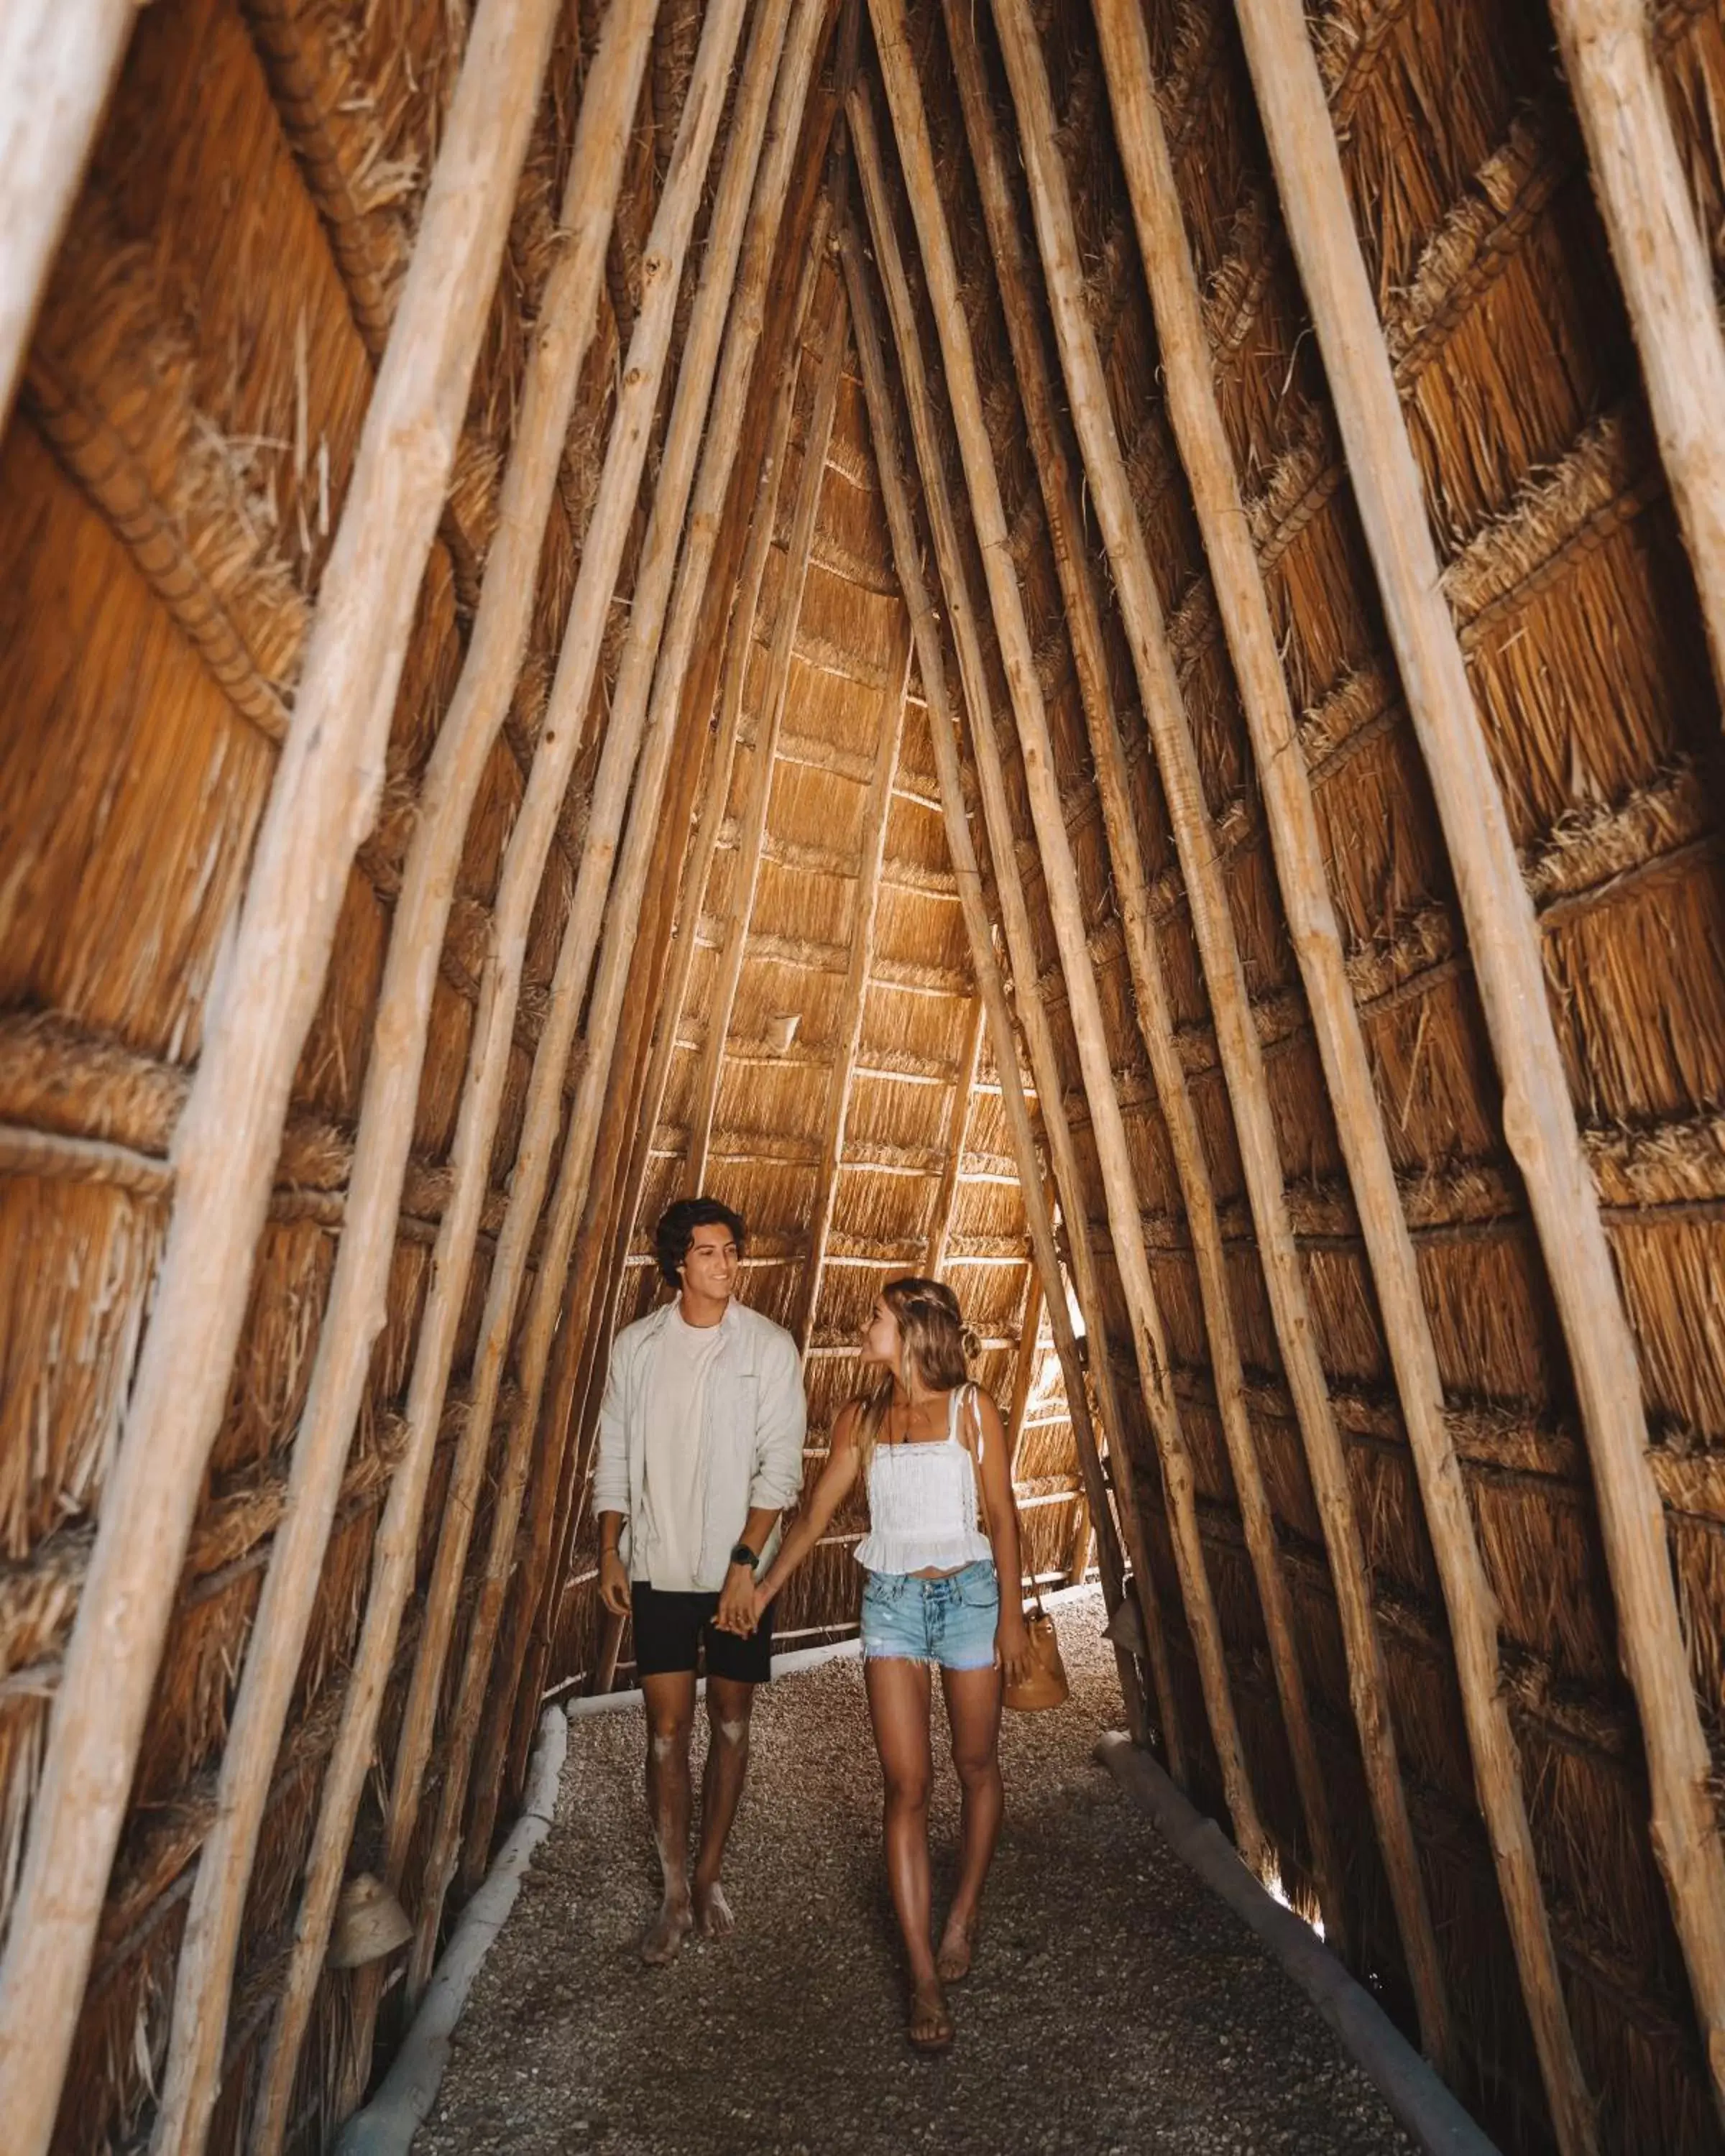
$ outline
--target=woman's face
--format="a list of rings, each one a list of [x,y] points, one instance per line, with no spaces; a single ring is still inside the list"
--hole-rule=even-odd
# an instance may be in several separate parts
[[[865,1362],[896,1371],[899,1368],[901,1350],[901,1337],[896,1318],[884,1299],[877,1299],[870,1320],[864,1330],[860,1342]]]

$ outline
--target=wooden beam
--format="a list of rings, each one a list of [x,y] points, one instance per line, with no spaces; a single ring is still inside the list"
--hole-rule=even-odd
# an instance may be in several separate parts
[[[550,1652],[549,1582],[561,1575],[584,1474],[582,1449],[587,1440],[587,1363],[611,1332],[594,1299],[600,1250],[608,1249],[595,1190],[588,1190],[569,1295],[569,1327],[581,1337],[561,1337],[547,1415],[553,1431],[546,1471],[555,1496],[535,1509],[535,1534],[521,1588],[520,1630],[509,1630],[509,1676],[493,1694],[509,1721],[509,1789],[521,1788],[535,1715],[543,1683],[543,1660]],[[660,1117],[696,944],[686,932],[670,943],[673,929],[695,921],[731,783],[731,753],[739,706],[728,701],[732,638],[726,638],[725,675],[694,851],[665,869],[681,876],[681,897],[664,931],[665,972],[649,997],[660,1017],[651,1039],[638,1114],[619,1121],[614,1137],[599,1131],[599,1158],[617,1161],[617,1214],[613,1221],[619,1281],[632,1244],[651,1142]],[[770,435],[755,495],[755,516],[783,462],[775,425],[782,408],[788,430],[803,327],[826,247],[827,194],[818,196],[809,217],[809,181],[803,179],[794,217],[803,272],[788,317],[768,432]],[[480,1788],[469,1826],[464,1863],[477,1876],[489,1851],[499,1789]],[[760,573],[751,585],[751,556],[747,549],[730,616],[736,622],[752,616]],[[824,138],[812,167],[820,172]],[[501,1732],[489,1751],[502,1749]]]
[[[591,1356],[583,1362],[576,1440],[569,1454],[550,1572],[542,1590],[544,1623],[536,1625],[532,1664],[521,1689],[511,1753],[524,1766],[548,1659],[568,1556],[584,1507],[608,1345],[665,1084],[665,1041],[647,1033],[649,1009],[670,1001],[659,984],[627,1004],[642,1055],[651,1055],[640,1098],[627,1095],[628,1111],[601,1128],[600,1146],[627,1149],[614,1248],[583,1235],[576,1260],[583,1304],[599,1312]],[[837,118],[837,96],[822,85],[812,90],[818,106],[798,168],[794,202],[778,256],[772,316],[765,326],[768,349],[783,355],[777,377],[752,383],[746,408],[732,415],[742,444],[737,460],[745,474],[769,460],[782,472],[800,349],[825,248],[828,199],[818,193]],[[754,535],[736,530],[741,484],[726,466],[726,494],[696,517],[696,533],[709,533],[716,552],[726,499],[724,564],[718,580],[703,575],[701,613],[673,644],[683,657],[681,726],[705,725],[726,653],[725,619],[729,614],[734,637],[749,570],[732,567],[739,547],[747,556]],[[675,913],[670,858],[656,882],[650,933],[661,968],[668,959]],[[672,828],[686,829],[699,787],[700,760],[685,758],[668,813]],[[746,264],[743,289],[754,293],[753,271]],[[614,1070],[608,1113],[620,1091]],[[602,1277],[605,1291],[595,1302],[593,1280]],[[770,263],[760,270],[762,305]],[[788,270],[798,261],[803,265],[793,287]],[[780,151],[770,142],[768,166]],[[721,601],[735,586],[735,603]]]
[[[1639,353],[1661,455],[1696,580],[1717,689],[1725,698],[1725,349],[1712,266],[1675,138],[1669,103],[1656,65],[1649,0],[1552,0],[1552,15]]]
[[[742,706],[766,564],[770,555],[794,410],[803,339],[829,237],[830,198],[822,194],[801,270],[799,295],[792,319],[795,327],[781,360],[766,453],[757,482],[747,540],[730,625],[720,690],[718,723],[696,840],[682,873],[683,899],[646,1091],[645,1124],[649,1140],[661,1120],[679,1029],[685,1014],[706,887],[731,790]]]
[[[607,733],[639,742],[701,441],[789,10],[789,0],[768,0],[755,11],[741,73],[639,567]],[[431,1973],[444,1896],[454,1870],[470,1766],[525,1486],[551,1334],[566,1291],[566,1266],[554,1255],[540,1270],[521,1345],[522,1405],[509,1419],[492,1512],[492,1529],[447,1743],[439,1811],[420,1885],[407,1997],[415,2005]],[[484,1425],[475,1449],[475,1483],[487,1460],[495,1408],[526,1276],[526,1251],[551,1176],[563,1105],[560,1074],[568,1058],[596,934],[570,966],[560,957],[552,992],[553,1017],[532,1073],[511,1187],[512,1203],[490,1276],[471,1378],[475,1423]],[[453,1486],[442,1538],[454,1543],[450,1568],[458,1578],[465,1563],[470,1522]],[[593,814],[582,867],[602,858],[615,827]],[[422,1695],[434,1711],[444,1675],[439,1665],[410,1695],[409,1711]],[[570,927],[582,918],[583,881],[578,876]],[[389,1851],[404,1854],[412,1820]],[[716,74],[715,104],[722,102],[724,73]],[[399,1774],[392,1799],[406,1800]],[[619,819],[625,788],[615,795]]]
[[[870,429],[899,581],[911,621],[940,783],[943,819],[979,993],[984,1000],[1003,1101],[1017,1158],[1038,1273],[1045,1285],[1055,1343],[1068,1385],[1081,1472],[1099,1519],[1106,1517],[1106,1487],[1083,1384],[1082,1364],[1065,1301],[1065,1288],[1019,1064],[1005,985],[993,947],[981,871],[965,811],[957,725],[950,702],[940,632],[924,580],[882,343],[857,234],[847,225],[841,234],[841,247]],[[1119,1558],[1105,1540],[1102,1560],[1106,1596],[1111,1612],[1122,1598]],[[1121,1676],[1130,1712],[1137,1685],[1123,1656]]]
[[[41,297],[129,41],[140,0],[14,0],[0,16],[0,433],[8,424]]]
[[[600,280],[658,0],[629,0],[612,12],[588,76],[562,217],[569,239],[548,279],[501,497],[498,525],[464,666],[426,774],[395,911],[342,1216],[340,1244],[310,1386],[293,1446],[288,1508],[262,1591],[223,1755],[215,1825],[200,1860],[179,1957],[168,2056],[157,2117],[165,2145],[194,2152],[203,2146],[215,2095],[239,1928],[270,1782],[318,1592],[341,1479],[385,1305],[439,962],[471,808],[519,676],[528,636],[537,565],[582,366],[593,331]]]
[[[490,1274],[470,1388],[475,1407],[452,1472],[397,1750],[385,1825],[384,1878],[393,1890],[402,1887],[442,1691],[442,1682],[527,1244],[549,1179],[562,1104],[561,1086],[607,905],[617,841],[644,728],[646,700],[715,355],[724,294],[702,280],[704,341],[685,352],[665,454],[674,485],[650,521],[630,603],[629,629],[595,778],[585,843],[563,931],[511,1180],[512,1201]],[[495,917],[497,1001],[516,995],[555,819],[579,747],[675,326],[675,295],[715,142],[743,8],[728,0],[707,18],[645,255],[643,296],[540,743],[505,856]],[[475,1164],[490,1155],[509,1071],[509,1052],[482,999],[457,1122],[455,1213]],[[471,1242],[456,1242],[434,1280],[417,1350],[413,1389],[433,1393],[447,1382],[471,1260]],[[380,1969],[356,1979],[358,2050],[364,2051]],[[732,186],[734,218],[747,194]]]
[[[1194,1476],[1172,1387],[1165,1331],[1137,1222],[1140,1204],[1128,1140],[1113,1081],[1104,1014],[1087,943],[1081,892],[1064,814],[1049,726],[1015,567],[920,88],[910,55],[902,0],[870,0],[877,49],[945,370],[947,393],[1018,737],[1055,932],[1061,957],[1123,1289],[1132,1316],[1134,1350],[1168,1494],[1171,1537],[1209,1721],[1237,1841],[1248,1863],[1261,1874],[1271,1861],[1235,1717],[1221,1629],[1199,1537]],[[913,392],[906,377],[912,410],[928,397],[926,381]],[[930,404],[922,422],[932,440],[935,421]]]
[[[481,0],[429,188],[417,250],[374,393],[320,598],[291,724],[256,840],[248,888],[208,1004],[202,1059],[174,1139],[175,1204],[150,1319],[50,1727],[0,1984],[0,2112],[18,2156],[37,2156],[49,2138],[100,1912],[210,1446],[218,1429],[296,1063],[321,991],[346,882],[361,839],[376,816],[388,732],[421,580],[449,480],[557,12],[552,0]]]
[[[448,1378],[472,1258],[475,1187],[487,1173],[509,1061],[509,1024],[539,885],[588,705],[670,346],[682,264],[710,160],[742,12],[740,0],[725,0],[708,15],[647,251],[644,286],[540,746],[505,856],[494,922],[497,952],[482,988],[452,1149],[454,1193],[441,1227],[408,1398],[410,1430],[435,1421]],[[675,535],[649,530],[577,882],[562,938],[547,1022],[530,1081],[529,1116],[492,1280],[514,1268],[513,1246],[531,1238],[557,1117],[544,1137],[546,1094],[557,1100],[605,901],[617,828],[644,728],[643,691],[662,616],[646,600],[655,565],[675,552]],[[350,1687],[349,1710],[327,1779],[285,1994],[266,2069],[254,2136],[261,2156],[271,2156],[286,2123],[290,2086],[316,1976],[403,1604],[411,1589],[423,1491],[399,1476],[379,1532],[357,1659],[368,1677]],[[459,1589],[465,1536],[489,1438],[495,1371],[475,1366],[475,1409],[458,1452],[400,1737],[386,1832],[386,1866],[392,1887],[400,1884]]]
[[[947,1159],[933,1207],[924,1276],[939,1278],[945,1263],[962,1180],[962,1167],[973,1111],[973,1091],[983,1039],[987,1013],[985,1004],[979,993],[975,998],[949,1106],[947,1130]]]
[[[955,521],[937,444],[922,424],[928,408],[926,394],[909,407],[925,503],[967,701],[973,715],[971,732],[1000,909],[1043,1124],[1063,1201],[1080,1299],[1092,1338],[1104,1348],[1091,1358],[1103,1426],[1109,1440],[1108,1466],[1120,1496],[1120,1529],[1125,1541],[1172,1773],[1183,1776],[1186,1756],[1168,1650],[1128,1449],[1128,1432],[1106,1344],[1102,1302],[1084,1207],[1084,1189],[1065,1113],[1058,1062],[1045,1013],[1022,984],[1035,978],[1035,946],[1024,893],[973,608],[969,605]],[[903,270],[890,225],[871,116],[860,101],[857,121],[867,132],[852,138],[903,380],[924,382]],[[886,456],[889,419],[892,455],[899,455],[889,393],[883,388],[886,418],[878,421],[870,406],[878,455]],[[845,236],[847,271],[854,292],[868,287],[860,267],[860,245],[854,232]],[[1100,1527],[1111,1520],[1100,1458],[1090,1497]],[[1104,1580],[1111,1615],[1122,1598],[1123,1582],[1104,1561]],[[1137,1682],[1122,1662],[1122,1682],[1129,1713],[1138,1712]],[[951,711],[944,672],[937,686],[924,680],[925,697]],[[900,583],[911,595],[901,561]],[[967,603],[955,609],[955,593]]]
[[[1034,1268],[1028,1270],[1019,1329],[1019,1341],[1012,1397],[1006,1426],[1011,1479],[1017,1482],[1025,1431],[1026,1411],[1039,1353],[1040,1322],[1044,1300],[1040,1274]],[[1045,1189],[1045,1204],[1049,1203],[1048,1192]]]
[[[902,676],[889,719],[881,725],[876,745],[875,773],[864,813],[864,834],[857,872],[850,959],[835,1025],[836,1058],[829,1082],[829,1095],[804,1275],[792,1332],[801,1347],[807,1344],[816,1312],[834,1212],[867,997],[892,789],[902,738],[914,650],[914,641],[906,634]]]
[[[1200,294],[1153,81],[1149,48],[1137,0],[1093,0],[1112,109],[1147,280],[1175,437],[1189,480],[1250,732],[1292,946],[1299,963],[1363,1234],[1447,1609],[1478,1794],[1560,2149],[1583,2156],[1596,2146],[1592,2105],[1574,2045],[1532,1839],[1499,1644],[1499,1610],[1484,1563],[1445,1413],[1440,1372],[1329,887],[1310,780],[1216,389]]]
[[[1620,1653],[1638,1703],[1649,1764],[1652,1843],[1671,1900],[1717,2098],[1725,2092],[1725,1868],[1709,1784],[1710,1761],[1694,1695],[1657,1487],[1652,1477],[1637,1360],[1579,1137],[1547,995],[1538,927],[1443,587],[1425,501],[1351,213],[1340,158],[1300,0],[1236,0],[1236,10],[1291,239],[1315,326],[1407,702],[1445,837],[1486,1024],[1504,1087],[1503,1135],[1522,1175],[1571,1363],[1617,1611]]]
[[[1175,1020],[1153,922],[1148,886],[1105,644],[1101,604],[1090,560],[1079,486],[1043,341],[1030,268],[988,94],[975,26],[964,0],[944,0],[947,32],[1034,458],[1037,465],[1093,760],[1141,1035],[1145,1042],[1191,1235],[1222,1430],[1259,1600],[1327,1938],[1345,1958],[1348,1939],[1341,1862],[1298,1650],[1295,1615],[1250,1416],[1214,1188],[1176,1036]]]
[[[843,364],[845,340],[842,285],[835,284],[824,330],[823,355],[805,442],[762,701],[757,716],[746,797],[740,817],[732,904],[709,998],[706,1037],[696,1081],[683,1186],[690,1194],[700,1194],[705,1181],[728,1031],[743,963],[758,880],[762,840],[768,813],[778,740],[782,725],[795,634],[807,573]]]

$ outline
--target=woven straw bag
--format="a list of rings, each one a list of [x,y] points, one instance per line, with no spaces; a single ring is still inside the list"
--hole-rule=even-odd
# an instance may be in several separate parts
[[[1039,1584],[1033,1584],[1033,1607],[1024,1613],[1029,1643],[1028,1670],[1020,1681],[1005,1682],[1002,1704],[1010,1710],[1026,1712],[1051,1710],[1065,1703],[1070,1695],[1070,1685],[1061,1659],[1055,1623],[1043,1604]],[[976,1386],[968,1386],[966,1404],[976,1433],[973,1452],[979,1512],[983,1532],[991,1541],[986,1493],[980,1472],[983,1441]]]

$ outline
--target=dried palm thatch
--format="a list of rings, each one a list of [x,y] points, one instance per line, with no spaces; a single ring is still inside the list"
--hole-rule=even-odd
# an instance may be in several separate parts
[[[44,167],[41,217],[16,242],[33,325],[0,450],[0,2112],[33,2150],[325,2147],[397,2030],[388,1958],[352,1971],[325,1962],[341,1881],[373,1872],[401,1895],[421,1983],[449,1907],[482,1871],[546,1691],[627,1681],[629,1642],[603,1621],[588,1502],[593,1432],[608,1342],[657,1293],[649,1225],[697,1183],[750,1224],[745,1293],[803,1349],[811,1471],[857,1378],[855,1340],[894,1273],[938,1270],[980,1336],[977,1371],[1009,1420],[1028,1572],[1119,1590],[1129,1553],[1148,1671],[1122,1661],[1128,1708],[1245,1849],[1317,1914],[1508,2148],[1720,2147],[1724,1948],[1717,1793],[1725,1788],[1725,879],[1721,879],[1717,433],[1683,411],[1725,273],[1725,27],[1715,0],[752,0],[736,68],[700,56],[720,10],[640,0],[640,64],[567,425],[531,529],[497,545],[595,53],[622,0],[559,10],[495,270],[467,294],[477,345],[393,701],[370,828],[339,861],[328,956],[292,1064],[235,1322],[199,1374],[218,1404],[181,1462],[163,1644],[73,1959],[21,2000],[18,1979],[43,1938],[28,1863],[75,1732],[80,1614],[92,1625],[126,1523],[105,1500],[136,1435],[135,1379],[173,1263],[182,1141],[225,1013],[247,997],[228,963],[337,588],[368,413],[434,267],[439,161],[489,19],[450,0],[198,0],[140,14],[74,198],[111,38]],[[1323,241],[1363,265],[1359,338],[1378,352],[1550,1017],[1545,1075],[1574,1147],[1570,1202],[1603,1237],[1598,1336],[1632,1354],[1629,1461],[1607,1451],[1542,1168],[1526,1151],[1523,1041],[1506,1032],[1492,916],[1445,802],[1304,199],[1279,166],[1281,90],[1251,70],[1273,19],[1333,136],[1349,210]],[[387,1024],[392,935],[421,909],[430,787],[465,693],[494,557],[526,598],[422,972],[423,1055]],[[337,1282],[350,1204],[368,1217],[388,1074],[410,1065],[352,1404],[322,1438],[315,1532],[295,1512],[352,1291]],[[1122,97],[1153,98],[1194,304],[1179,374],[1163,285],[1141,254],[1139,143],[1117,139]],[[723,258],[726,159],[783,206],[745,245],[714,406],[675,386],[725,310],[696,291]],[[855,1631],[860,1512],[847,1513],[797,1580],[779,1635],[794,1643]],[[881,458],[912,495],[952,649],[932,706]],[[1671,245],[1638,249],[1609,122],[1629,113],[1649,144]],[[667,294],[654,221],[678,187],[679,131],[709,125],[692,242]],[[948,710],[1000,951],[983,953],[953,851]],[[864,336],[896,338],[906,417],[865,393]],[[584,687],[554,689],[571,616],[596,626]],[[242,1777],[230,1729],[253,1729],[255,1665],[274,1738]],[[784,35],[770,124],[742,53]],[[255,1854],[223,1825],[237,1779],[255,1785]],[[984,1023],[1003,954],[1023,1044]],[[1632,1578],[1620,1507],[1626,1487],[1656,1563]],[[1217,482],[1250,551],[1213,543]],[[1600,31],[1630,20],[1629,60],[1600,64]]]

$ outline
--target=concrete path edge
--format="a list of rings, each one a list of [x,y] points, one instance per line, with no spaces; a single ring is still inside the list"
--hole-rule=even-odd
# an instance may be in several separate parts
[[[1428,2156],[1499,2156],[1494,2144],[1372,1998],[1298,1916],[1275,1899],[1245,1866],[1217,1824],[1195,1809],[1150,1754],[1133,1746],[1123,1732],[1104,1734],[1094,1755],[1111,1773],[1130,1799],[1150,1815],[1174,1851],[1260,1938],[1317,2010],[1356,2065],[1373,2082],[1400,2126]]]
[[[403,2044],[373,2100],[347,2123],[336,2143],[337,2156],[406,2156],[415,2132],[429,2113],[448,2061],[451,2036],[460,2019],[477,1971],[513,1907],[523,1877],[552,1822],[567,1745],[567,1718],[560,1706],[545,1709],[530,1770],[524,1809],[479,1889],[467,1903],[434,1974]]]

